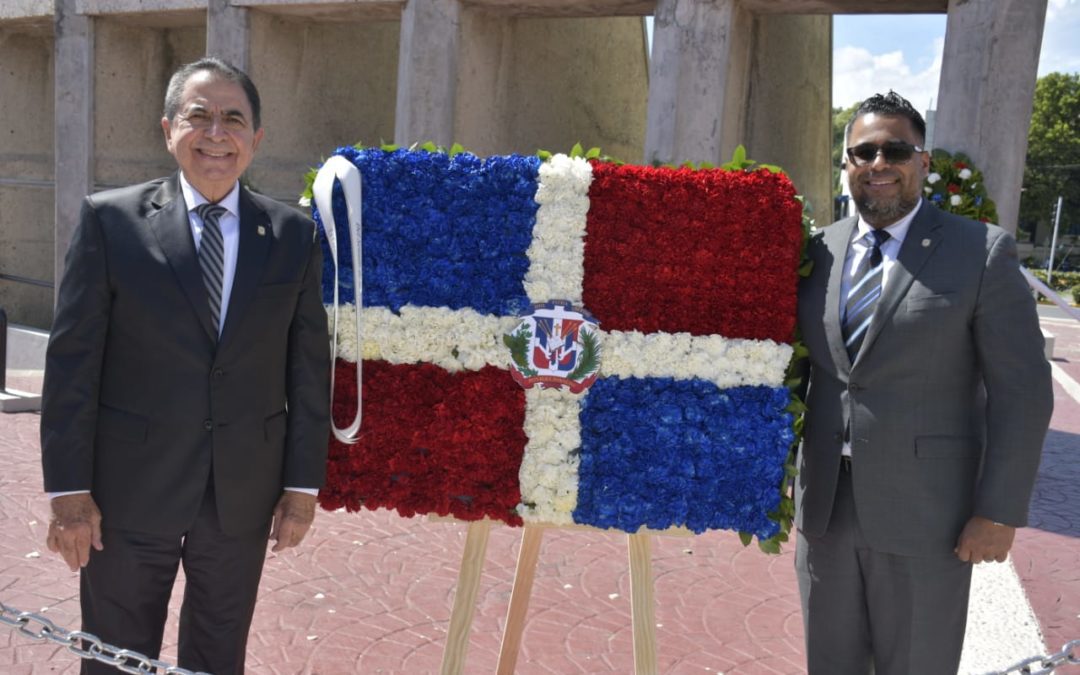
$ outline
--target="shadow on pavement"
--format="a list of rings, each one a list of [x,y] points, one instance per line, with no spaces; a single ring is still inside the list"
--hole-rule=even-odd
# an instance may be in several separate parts
[[[1080,511],[1077,507],[1080,502],[1080,435],[1056,430],[1050,428],[1043,449],[1043,455],[1032,498],[1029,520],[1030,527],[1057,534],[1080,538]]]

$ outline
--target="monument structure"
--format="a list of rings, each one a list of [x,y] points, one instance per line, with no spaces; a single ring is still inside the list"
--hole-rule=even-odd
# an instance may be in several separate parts
[[[936,145],[968,154],[984,171],[1005,228],[1015,229],[1046,0],[381,0],[7,0],[0,5],[0,276],[0,302],[13,322],[47,328],[52,321],[52,282],[58,278],[83,195],[99,189],[137,182],[171,170],[156,119],[168,72],[204,54],[220,55],[248,70],[262,87],[269,137],[249,176],[257,189],[286,201],[296,200],[302,173],[341,143],[459,143],[478,154],[567,150],[577,141],[630,163],[724,162],[741,143],[751,159],[786,167],[820,224],[830,220],[831,15],[846,13],[949,13],[939,98]],[[642,17],[655,16],[651,58]]]

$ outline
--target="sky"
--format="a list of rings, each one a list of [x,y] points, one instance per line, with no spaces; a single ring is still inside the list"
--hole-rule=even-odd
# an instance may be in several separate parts
[[[839,15],[834,18],[833,45],[833,107],[846,107],[872,94],[893,89],[907,98],[920,110],[935,109],[946,25],[946,15]],[[1038,72],[1039,76],[1054,72],[1077,73],[1080,67],[1080,0],[1048,0],[1046,23],[1043,35]]]

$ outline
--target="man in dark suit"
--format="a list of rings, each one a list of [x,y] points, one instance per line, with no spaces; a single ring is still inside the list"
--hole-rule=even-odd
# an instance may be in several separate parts
[[[800,286],[799,323],[810,354],[806,417],[796,482],[797,566],[811,675],[955,674],[960,660],[973,562],[1005,561],[1017,528],[1026,524],[1028,504],[1052,407],[1052,386],[1033,298],[1019,270],[1014,239],[1000,228],[952,215],[921,199],[929,164],[923,118],[901,97],[892,92],[863,101],[846,130],[847,173],[859,216],[839,221],[811,238],[812,273]]]
[[[238,183],[262,139],[258,93],[246,74],[217,59],[204,59],[180,68],[169,82],[162,125],[167,147],[181,169],[171,177],[87,197],[69,250],[47,354],[41,428],[44,476],[53,511],[46,544],[80,574],[83,629],[112,644],[158,656],[170,594],[181,561],[187,583],[180,617],[179,664],[221,675],[243,672],[245,648],[268,538],[276,539],[275,552],[299,544],[313,520],[317,490],[324,480],[329,423],[329,355],[326,316],[320,299],[321,254],[311,221],[300,213],[247,190]],[[111,666],[84,661],[83,672],[114,672]]]

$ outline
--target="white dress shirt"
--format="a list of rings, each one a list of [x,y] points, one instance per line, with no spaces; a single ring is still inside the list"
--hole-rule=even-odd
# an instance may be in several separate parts
[[[840,303],[840,319],[843,321],[848,295],[852,284],[854,272],[865,257],[869,255],[873,247],[865,238],[874,229],[860,215],[856,229],[846,255],[841,284]],[[912,222],[922,203],[921,197],[919,202],[912,211],[895,223],[884,228],[891,236],[881,245],[882,261],[883,266],[881,285],[883,294],[891,271],[896,264],[898,254]],[[850,442],[845,440],[842,450],[842,455],[850,457],[852,453]]]
[[[220,312],[218,331],[219,338],[226,319],[231,291],[235,275],[239,244],[239,181],[232,189],[218,204],[227,210],[218,218],[223,240],[223,273]],[[181,170],[179,177],[180,185],[187,208],[189,221],[194,239],[196,250],[198,250],[205,225],[195,209],[209,201],[189,183]]]
[[[840,298],[840,315],[842,320],[854,273],[864,258],[869,255],[873,247],[865,238],[873,229],[860,215],[856,231],[847,251],[843,273]],[[884,228],[891,236],[881,247],[883,265],[881,286],[884,293],[891,270],[896,263],[898,254],[912,222],[921,205],[921,200],[911,212],[895,223]]]

